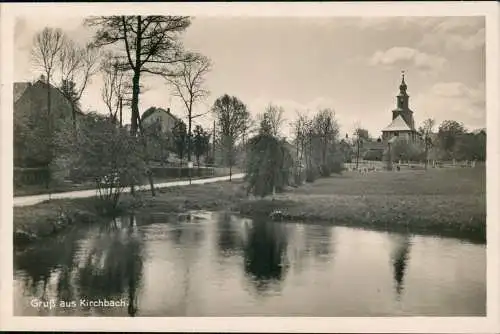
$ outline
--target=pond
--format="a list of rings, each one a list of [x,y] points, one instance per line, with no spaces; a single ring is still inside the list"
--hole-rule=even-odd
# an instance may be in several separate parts
[[[456,239],[400,234],[322,225],[255,221],[227,213],[197,211],[174,217],[164,214],[155,214],[147,217],[123,217],[108,225],[74,229],[49,240],[45,240],[14,254],[14,315],[30,316],[294,316],[486,316],[486,247]]]

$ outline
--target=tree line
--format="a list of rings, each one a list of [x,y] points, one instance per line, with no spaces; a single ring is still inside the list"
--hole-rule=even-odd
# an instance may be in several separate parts
[[[390,155],[392,160],[413,161],[419,161],[427,164],[430,160],[439,161],[449,161],[453,160],[462,161],[486,161],[486,129],[481,129],[474,131],[468,131],[462,123],[454,120],[445,120],[437,127],[434,119],[430,118],[424,120],[417,130],[417,141],[396,140],[392,145],[390,153],[387,146],[382,156],[370,151],[360,157],[366,160],[388,160]],[[351,161],[353,156],[356,157],[356,150],[358,147],[358,141],[362,143],[359,146],[363,147],[363,143],[367,143],[374,142],[376,139],[371,136],[368,131],[358,125],[353,133],[352,140],[345,139],[341,140],[342,150],[345,154],[345,161]]]
[[[296,186],[343,171],[342,143],[339,139],[339,127],[333,109],[321,109],[311,116],[300,112],[292,124],[294,137],[288,140],[281,134],[285,111],[282,107],[271,104],[253,120],[245,103],[236,96],[225,94],[217,98],[210,109],[197,114],[195,106],[209,95],[205,80],[212,67],[210,59],[198,53],[184,49],[181,36],[190,25],[190,18],[181,16],[114,16],[89,18],[84,23],[95,31],[92,42],[82,46],[71,40],[61,29],[46,28],[37,34],[33,42],[32,60],[44,74],[47,84],[46,116],[47,131],[38,134],[35,141],[47,138],[47,153],[42,161],[51,171],[72,170],[82,178],[94,178],[100,192],[104,211],[116,208],[121,193],[126,186],[133,189],[145,179],[149,181],[151,193],[155,195],[152,171],[152,164],[159,150],[161,158],[164,149],[176,152],[182,161],[185,156],[190,162],[193,154],[199,165],[202,156],[207,161],[215,161],[215,152],[219,153],[220,164],[228,166],[231,177],[233,165],[240,164],[246,169],[246,181],[248,193],[260,196],[282,191],[288,186]],[[158,127],[142,124],[139,109],[140,96],[148,88],[143,85],[145,75],[162,78],[172,94],[182,101],[187,122],[178,119],[168,137]],[[81,98],[93,77],[99,74],[103,78],[101,97],[106,108],[105,113],[82,112]],[[51,104],[51,86],[60,91],[71,104],[72,114],[68,121],[55,113]],[[211,113],[215,121],[214,134],[193,123],[195,119]],[[16,142],[25,146],[23,138],[31,132],[29,127],[22,127],[27,123],[17,122]],[[123,126],[123,107],[131,109],[130,128]],[[40,122],[31,122],[31,129],[42,127]]]

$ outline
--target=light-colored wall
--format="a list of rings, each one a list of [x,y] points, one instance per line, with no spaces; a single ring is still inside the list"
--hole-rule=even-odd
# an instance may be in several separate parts
[[[155,112],[148,117],[143,120],[144,121],[144,125],[150,125],[154,123],[155,122],[160,122],[162,129],[163,132],[172,132],[176,120],[174,116],[164,111],[156,110]]]

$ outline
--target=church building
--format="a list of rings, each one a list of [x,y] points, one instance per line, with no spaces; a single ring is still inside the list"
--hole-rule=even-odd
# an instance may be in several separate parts
[[[413,111],[409,107],[409,96],[407,93],[407,86],[405,82],[404,70],[402,73],[402,81],[399,87],[400,91],[396,98],[397,98],[397,102],[396,109],[392,110],[392,122],[387,127],[382,130],[382,141],[386,142],[395,137],[403,138],[409,141],[414,141],[418,138],[413,115]]]

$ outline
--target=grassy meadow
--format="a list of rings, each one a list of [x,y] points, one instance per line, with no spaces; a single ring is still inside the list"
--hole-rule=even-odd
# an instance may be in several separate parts
[[[297,188],[289,188],[283,193],[261,199],[247,197],[244,182],[240,180],[160,189],[156,197],[152,197],[149,192],[143,192],[137,199],[128,194],[123,195],[122,205],[138,214],[151,217],[152,222],[157,214],[178,213],[188,210],[231,210],[248,216],[263,217],[277,210],[281,211],[280,220],[287,221],[300,221],[306,223],[328,224],[419,233],[454,236],[485,243],[486,217],[486,172],[484,166],[473,168],[449,168],[422,170],[380,171],[363,174],[351,172],[320,179]],[[51,234],[53,229],[50,225],[62,212],[71,217],[78,213],[72,221],[80,220],[85,216],[90,222],[97,219],[91,208],[96,199],[55,200],[27,207],[14,207],[14,230],[26,231],[38,236]]]

